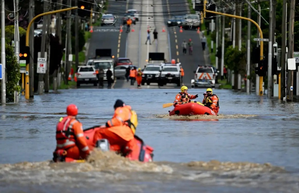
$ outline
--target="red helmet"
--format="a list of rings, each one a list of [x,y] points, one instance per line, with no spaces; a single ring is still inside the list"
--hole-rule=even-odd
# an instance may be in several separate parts
[[[188,40],[191,41],[191,39]]]
[[[78,109],[76,105],[72,104],[71,104],[69,105],[68,105],[66,110],[67,114],[67,115],[72,116],[76,116],[78,113]]]

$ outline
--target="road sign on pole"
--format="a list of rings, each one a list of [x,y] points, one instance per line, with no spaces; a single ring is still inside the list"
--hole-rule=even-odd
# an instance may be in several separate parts
[[[47,61],[46,58],[38,58],[37,71],[37,73],[41,73],[45,74],[46,72]]]
[[[2,80],[2,64],[0,64],[0,80]]]
[[[266,38],[254,38],[254,41],[261,41],[268,42],[270,40]]]
[[[26,71],[26,60],[19,60],[20,69],[20,73],[25,73]]]

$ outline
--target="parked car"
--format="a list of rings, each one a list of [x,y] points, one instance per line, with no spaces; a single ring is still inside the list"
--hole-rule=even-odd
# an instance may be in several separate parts
[[[76,74],[77,74],[77,87],[80,87],[80,84],[84,83],[85,84],[94,84],[96,87],[98,82],[97,75],[95,68],[92,66],[78,66],[78,70]]]
[[[126,70],[128,68],[136,67],[137,68],[136,66],[132,65],[119,65],[121,66],[116,66],[115,69],[115,76],[117,79],[121,79],[125,78]]]
[[[127,10],[127,13],[133,13],[135,18],[136,18],[136,21],[139,21],[139,12],[135,9],[131,9]]]
[[[168,63],[164,63],[166,64],[162,64],[161,80],[162,84],[165,85],[168,83],[174,83],[178,85],[176,86],[180,86],[181,84],[181,78],[180,67],[181,63],[174,64]]]
[[[170,26],[180,26],[182,23],[184,19],[184,16],[174,16],[168,20],[167,25]]]
[[[163,83],[161,81],[161,74],[162,68],[161,63],[151,63],[146,65],[143,71],[142,80],[142,84],[143,86],[146,82],[147,85],[150,85],[150,83],[158,83],[159,86],[163,86]]]
[[[128,18],[130,17],[132,21],[132,25],[133,23],[135,26],[136,22],[136,19],[133,13],[127,13],[125,14],[124,15],[122,20],[122,24],[125,25],[126,25]]]
[[[116,62],[116,66],[123,65],[132,65],[133,64],[131,60],[129,58],[123,57],[121,57],[117,59]]]
[[[112,14],[104,14],[103,13],[102,18],[101,26],[106,25],[115,25],[116,21],[116,17]]]
[[[191,80],[191,87],[215,87],[216,72],[215,74],[214,69],[212,66],[198,66],[198,67],[194,73],[194,79]]]

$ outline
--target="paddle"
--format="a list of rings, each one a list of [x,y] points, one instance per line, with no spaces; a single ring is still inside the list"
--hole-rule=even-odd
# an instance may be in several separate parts
[[[165,103],[164,105],[163,103],[163,108],[167,108],[168,107],[173,106],[173,103]],[[202,103],[199,102],[195,102],[198,104],[204,106]],[[194,101],[191,102],[194,103]]]

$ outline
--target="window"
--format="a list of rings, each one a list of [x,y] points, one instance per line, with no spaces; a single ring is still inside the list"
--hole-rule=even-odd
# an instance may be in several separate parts
[[[94,68],[90,67],[83,67],[85,68],[80,68],[80,70],[78,71],[83,72],[89,72],[94,71]]]
[[[170,72],[178,72],[178,69],[176,68],[164,68],[163,71]]]
[[[111,68],[112,64],[112,62],[94,62],[95,68],[98,69],[103,68],[101,69],[106,69]]]
[[[212,68],[198,68],[197,73],[213,73],[213,72]]]
[[[119,59],[118,63],[130,63],[132,62],[128,59]]]
[[[146,67],[146,69],[144,70],[149,71],[159,71],[160,69],[160,67]]]

